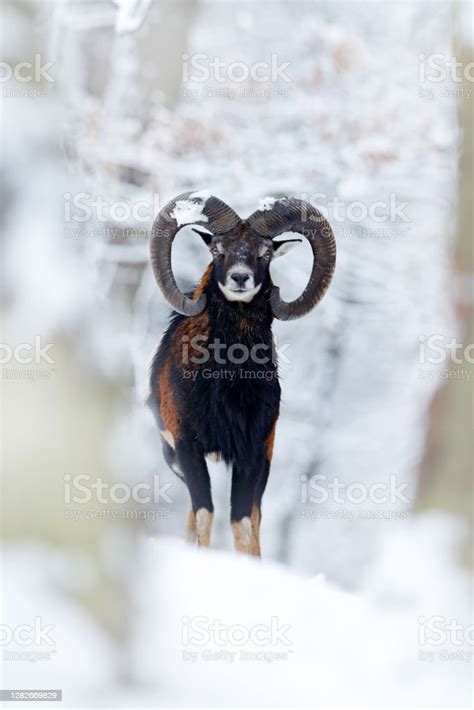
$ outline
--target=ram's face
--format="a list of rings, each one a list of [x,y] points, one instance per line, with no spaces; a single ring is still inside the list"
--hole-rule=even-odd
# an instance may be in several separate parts
[[[259,291],[268,278],[270,261],[273,255],[273,248],[271,240],[266,240],[252,234],[245,234],[238,237],[229,237],[223,240],[215,236],[210,245],[210,249],[214,263],[214,276],[221,291],[228,301],[237,301],[250,302]]]
[[[250,302],[267,282],[269,278],[269,267],[272,260],[283,253],[300,241],[274,242],[245,230],[241,230],[234,235],[228,235],[224,238],[217,235],[211,237],[199,232],[206,242],[210,250],[214,264],[213,275],[221,291],[227,300],[234,301]]]

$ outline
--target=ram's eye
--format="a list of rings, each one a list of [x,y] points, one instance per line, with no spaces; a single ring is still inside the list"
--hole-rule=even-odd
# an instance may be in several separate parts
[[[261,247],[259,253],[258,258],[263,259],[269,259],[271,256],[271,250],[267,247]]]
[[[221,244],[217,243],[212,246],[210,250],[213,256],[219,256],[224,254],[224,250]]]

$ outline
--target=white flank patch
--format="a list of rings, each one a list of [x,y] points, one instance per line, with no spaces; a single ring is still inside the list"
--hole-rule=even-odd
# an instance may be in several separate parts
[[[263,199],[259,200],[259,211],[268,211],[272,209],[277,199],[272,197],[267,196]]]
[[[176,202],[174,210],[169,214],[177,221],[178,226],[200,222],[208,222],[208,217],[202,213],[205,203],[197,203],[186,200],[180,200]]]

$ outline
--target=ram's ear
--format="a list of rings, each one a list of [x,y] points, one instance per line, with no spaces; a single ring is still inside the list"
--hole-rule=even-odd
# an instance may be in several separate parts
[[[282,256],[287,253],[297,245],[303,241],[299,239],[294,240],[288,240],[274,241],[273,243],[274,253],[273,258],[276,258]]]
[[[214,236],[210,231],[206,231],[192,227],[192,231],[198,234],[203,240],[208,247],[210,246],[213,236]]]

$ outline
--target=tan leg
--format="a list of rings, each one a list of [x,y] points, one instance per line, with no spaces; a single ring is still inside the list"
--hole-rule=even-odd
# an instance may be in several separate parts
[[[196,543],[196,522],[195,515],[191,507],[189,511],[187,520],[186,529],[186,540],[192,544]]]
[[[251,517],[251,554],[259,557],[261,556],[260,541],[260,528],[261,514],[259,506],[258,507],[255,503],[252,508]]]
[[[210,543],[210,538],[213,518],[213,514],[203,507],[196,511],[195,520],[195,525],[197,541],[198,545],[201,546],[208,547]]]
[[[252,525],[250,517],[246,516],[237,522],[232,522],[232,529],[234,537],[234,546],[237,551],[252,554]]]

